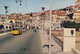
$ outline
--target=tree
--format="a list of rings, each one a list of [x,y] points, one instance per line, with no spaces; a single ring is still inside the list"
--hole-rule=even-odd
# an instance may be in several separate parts
[[[79,31],[80,25],[80,23],[73,22],[67,21],[63,21],[62,26],[65,28],[76,28],[77,31]]]
[[[66,15],[69,16],[71,20],[72,18],[73,20],[73,13],[71,14]]]
[[[2,25],[0,25],[0,29],[4,28],[4,26]]]
[[[63,7],[63,11],[66,11],[68,9],[64,8]]]

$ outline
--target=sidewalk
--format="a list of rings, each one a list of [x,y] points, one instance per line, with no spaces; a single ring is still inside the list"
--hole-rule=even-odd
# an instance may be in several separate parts
[[[7,32],[5,33],[1,33],[0,36],[7,35],[5,34],[10,34],[12,32]]]
[[[42,41],[43,52],[44,54],[48,54],[48,49],[49,43],[48,39],[49,35],[46,35],[48,34],[44,31],[42,30],[38,30],[40,31],[41,43]],[[52,39],[51,40],[51,45],[54,45],[52,46],[51,46],[51,50],[52,54],[74,54],[71,52],[63,52],[60,46]],[[44,46],[45,46],[45,47],[44,48]]]

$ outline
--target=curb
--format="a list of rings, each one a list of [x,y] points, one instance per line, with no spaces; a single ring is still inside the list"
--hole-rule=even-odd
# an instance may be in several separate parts
[[[0,36],[7,35],[5,34],[10,34],[12,32],[7,32],[5,33],[1,33]]]
[[[43,30],[39,30],[40,32],[40,36],[42,44],[43,53],[48,53],[48,49],[46,45],[45,47],[45,45],[49,44],[48,37],[48,36]],[[47,37],[47,38],[46,39],[46,37]]]
[[[75,54],[80,54],[80,51],[76,49],[72,49],[72,52]]]

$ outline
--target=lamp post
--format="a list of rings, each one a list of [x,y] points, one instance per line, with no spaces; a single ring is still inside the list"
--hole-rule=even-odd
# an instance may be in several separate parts
[[[44,11],[45,7],[42,7],[42,11]]]
[[[42,15],[42,19],[43,17],[44,19],[44,11],[45,7],[42,7],[42,12],[43,10]],[[42,30],[44,26],[43,25],[43,19],[42,20]]]
[[[49,54],[51,54],[51,26],[52,22],[51,24],[52,16],[52,0],[50,0],[50,27],[49,36],[50,34],[49,39]]]
[[[8,6],[4,6],[5,10],[5,23],[6,21],[6,15],[8,12],[7,8],[8,10]],[[6,32],[6,22],[5,24],[5,34]]]

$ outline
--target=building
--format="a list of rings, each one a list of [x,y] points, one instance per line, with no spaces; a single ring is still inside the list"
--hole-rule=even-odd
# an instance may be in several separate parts
[[[75,9],[76,11],[74,13],[73,19],[76,23],[80,23],[80,0],[77,0],[75,5]]]
[[[74,3],[76,3],[76,5],[80,4],[80,0],[78,0]]]
[[[73,20],[77,23],[80,23],[80,12],[74,12]]]
[[[12,26],[13,27],[17,27],[24,28],[25,26],[25,21],[23,19],[15,18],[11,18],[10,20],[9,18],[9,22]]]

